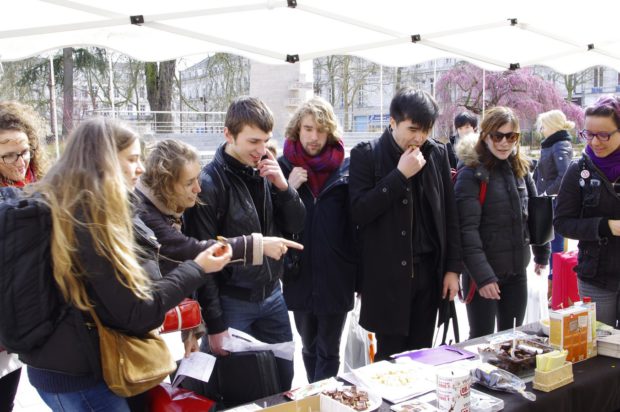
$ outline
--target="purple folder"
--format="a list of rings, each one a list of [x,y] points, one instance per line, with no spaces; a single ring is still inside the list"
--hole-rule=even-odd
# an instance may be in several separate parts
[[[478,358],[478,355],[466,350],[456,347],[448,345],[445,345],[434,348],[400,353],[401,354],[392,355],[393,358],[398,358],[407,357],[415,361],[435,366],[453,362],[461,360]]]

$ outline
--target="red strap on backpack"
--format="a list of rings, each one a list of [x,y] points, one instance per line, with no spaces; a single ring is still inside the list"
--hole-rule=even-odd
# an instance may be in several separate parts
[[[470,286],[466,297],[464,298],[461,290],[458,291],[459,300],[463,303],[468,304],[471,302],[477,289],[477,286],[474,280],[470,278]],[[480,184],[479,200],[481,207],[484,203],[486,198],[487,186],[487,182],[482,180]]]

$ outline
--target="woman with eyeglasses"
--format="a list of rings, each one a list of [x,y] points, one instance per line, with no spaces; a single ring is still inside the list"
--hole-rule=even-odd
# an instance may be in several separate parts
[[[466,310],[470,327],[470,339],[493,333],[496,323],[498,331],[512,328],[514,319],[519,326],[523,322],[527,301],[527,277],[526,270],[531,258],[527,221],[528,215],[528,198],[537,196],[535,184],[529,172],[529,160],[519,149],[519,122],[512,110],[506,107],[496,107],[487,111],[482,121],[479,135],[472,134],[461,139],[457,146],[457,155],[462,164],[456,179],[455,190],[461,227],[461,237],[465,267],[463,282],[464,289],[478,288]],[[550,252],[548,244],[544,246],[532,246],[535,263],[535,271],[539,276],[547,264]]]
[[[2,101],[0,105],[0,187],[12,187],[21,188],[27,184],[36,181],[42,176],[45,169],[44,151],[39,150],[39,132],[41,121],[38,115],[28,106],[13,101]],[[0,412],[11,411],[20,378],[21,366],[16,355],[9,355],[0,345]],[[4,196],[0,194],[0,200]]]
[[[568,120],[563,112],[559,110],[552,110],[539,115],[537,121],[538,129],[544,138],[541,143],[541,154],[536,168],[535,179],[538,193],[548,195],[557,195],[563,177],[571,162],[573,155],[572,138],[569,131],[575,128],[575,123]],[[562,252],[564,248],[564,237],[555,232],[555,237],[551,243],[552,253]],[[552,259],[549,260],[550,270],[548,281],[548,298],[551,298],[553,269]]]
[[[558,195],[554,221],[555,230],[563,236],[578,240],[578,265],[574,268],[577,274],[580,297],[590,297],[596,304],[597,320],[616,327],[620,316],[620,122],[620,96],[601,97],[593,106],[587,108],[585,112],[585,129],[579,132],[580,137],[588,143],[580,160],[571,164],[564,177]]]

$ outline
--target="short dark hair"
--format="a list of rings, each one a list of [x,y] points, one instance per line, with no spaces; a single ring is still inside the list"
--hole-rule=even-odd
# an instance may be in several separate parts
[[[407,119],[418,125],[426,131],[430,130],[433,126],[438,116],[439,110],[438,105],[431,95],[424,91],[414,89],[413,87],[404,87],[398,91],[391,101],[390,108],[390,116],[395,120],[397,124]]]
[[[270,133],[273,129],[274,124],[274,120],[272,112],[260,99],[247,96],[243,96],[235,99],[230,105],[227,112],[225,120],[225,126],[233,136],[235,138],[242,131],[245,126],[250,126],[255,127],[266,133]]]
[[[472,128],[476,129],[478,125],[478,117],[473,114],[469,112],[463,112],[459,114],[454,118],[454,127],[457,129],[464,126],[468,125],[468,124],[472,126]]]

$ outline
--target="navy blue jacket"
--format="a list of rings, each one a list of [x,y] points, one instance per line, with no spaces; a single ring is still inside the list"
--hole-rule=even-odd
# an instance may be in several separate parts
[[[288,237],[300,242],[305,246],[303,251],[289,250],[285,259],[284,272],[284,297],[289,310],[319,314],[343,313],[352,309],[358,266],[354,235],[354,230],[349,211],[349,196],[348,183],[349,159],[347,158],[338,170],[334,171],[325,184],[318,197],[315,198],[307,183],[301,185],[298,192],[306,208],[306,216],[303,233],[287,234]],[[279,163],[287,179],[293,167],[284,157],[280,157]]]

